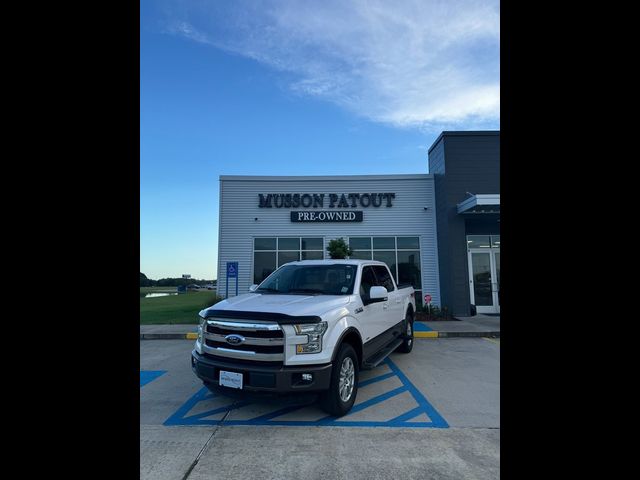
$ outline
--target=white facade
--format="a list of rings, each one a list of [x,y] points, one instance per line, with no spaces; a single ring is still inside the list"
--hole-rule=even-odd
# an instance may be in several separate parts
[[[421,296],[428,294],[432,296],[431,304],[440,306],[440,297],[435,210],[434,178],[429,174],[409,175],[319,176],[288,176],[220,176],[220,204],[217,290],[219,295],[226,296],[226,262],[238,262],[238,294],[247,293],[250,285],[254,283],[254,263],[256,258],[271,258],[267,251],[254,258],[254,239],[259,238],[268,243],[274,238],[301,237],[322,238],[324,258],[329,258],[326,248],[329,241],[341,237],[347,240],[357,236],[359,244],[366,243],[366,237],[374,237],[370,255],[394,258],[391,250],[375,250],[375,243],[384,249],[395,241],[396,278],[401,283],[413,266],[410,262],[417,263],[415,249],[411,246],[419,239],[419,259],[421,286]],[[330,212],[362,212],[362,222],[294,222],[291,216],[291,212]],[[281,196],[276,203],[272,197],[271,207],[261,206],[259,194],[263,194],[263,204],[269,194],[323,195],[322,206],[284,206]],[[349,193],[366,194],[396,194],[393,198],[377,195],[377,202],[361,202],[355,197],[348,197]],[[228,296],[235,296],[235,279],[230,278]],[[339,200],[343,193],[349,206]],[[350,214],[343,216],[348,220],[356,215]],[[276,252],[276,258],[287,256]],[[368,255],[363,249],[358,255]],[[331,208],[332,193],[334,202]],[[289,251],[288,256],[296,254]]]

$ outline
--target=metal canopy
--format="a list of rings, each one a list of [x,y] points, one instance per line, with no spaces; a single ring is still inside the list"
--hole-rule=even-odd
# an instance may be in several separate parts
[[[500,214],[500,194],[475,194],[477,195],[472,195],[467,199],[457,205],[457,210],[458,214]]]

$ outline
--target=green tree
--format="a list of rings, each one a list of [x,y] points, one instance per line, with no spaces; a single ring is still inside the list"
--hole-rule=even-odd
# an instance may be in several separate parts
[[[344,259],[353,254],[353,251],[345,241],[342,237],[338,239],[330,240],[328,244],[327,249],[331,259]]]

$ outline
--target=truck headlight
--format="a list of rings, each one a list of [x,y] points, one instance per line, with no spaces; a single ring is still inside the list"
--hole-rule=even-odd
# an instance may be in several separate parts
[[[296,354],[304,354],[319,353],[322,349],[322,337],[327,329],[327,322],[322,321],[322,322],[311,324],[298,324],[292,325],[298,335],[307,335],[307,342],[304,344],[300,344],[296,345]]]

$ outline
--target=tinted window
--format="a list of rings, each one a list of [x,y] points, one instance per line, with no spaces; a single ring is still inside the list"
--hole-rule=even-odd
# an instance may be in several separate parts
[[[278,250],[300,250],[300,238],[278,238]]]
[[[321,251],[303,251],[302,254],[302,260],[314,260],[323,259],[323,252]]]
[[[373,237],[373,249],[396,249],[395,242],[395,237]]]
[[[254,252],[254,277],[253,281],[256,285],[260,283],[276,269],[276,252]]]
[[[422,288],[421,281],[420,251],[397,251],[398,265],[399,284],[408,283],[412,285],[414,289],[419,290]]]
[[[349,246],[354,250],[367,249],[371,249],[371,237],[350,237],[349,240]]]
[[[377,280],[377,284],[386,288],[388,292],[393,291],[394,289],[393,281],[391,277],[387,268],[383,266],[375,266],[374,269]]]
[[[363,268],[362,274],[362,278],[360,284],[360,295],[364,301],[369,298],[370,288],[376,285],[376,278],[372,266],[368,266]]]
[[[373,260],[384,262],[389,268],[393,276],[396,280],[396,251],[373,251]]]
[[[419,249],[419,237],[397,237],[397,249]]]
[[[323,250],[323,239],[321,238],[302,238],[302,250]]]
[[[287,263],[300,260],[299,255],[300,257],[300,253],[297,251],[293,252],[283,251],[279,251],[278,254],[278,267],[279,267]]]
[[[351,259],[358,259],[371,260],[371,251],[365,251],[355,251],[348,257]]]
[[[276,238],[254,238],[254,250],[276,250]]]

